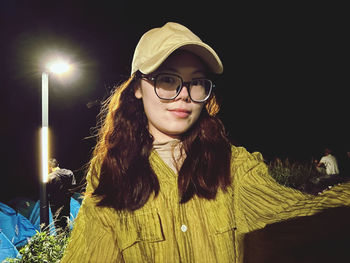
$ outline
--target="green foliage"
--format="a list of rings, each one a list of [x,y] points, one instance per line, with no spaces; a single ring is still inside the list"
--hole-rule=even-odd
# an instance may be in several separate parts
[[[279,183],[285,186],[293,188],[308,194],[318,195],[319,194],[335,185],[347,182],[350,180],[349,176],[335,175],[328,175],[322,174],[318,172],[313,161],[301,163],[302,162],[291,162],[287,159],[283,161],[277,158],[269,164],[269,172],[272,177]]]
[[[39,232],[31,238],[30,242],[22,248],[20,250],[21,258],[17,258],[7,259],[2,262],[11,263],[58,263],[62,257],[66,247],[68,243],[69,237],[64,233],[59,234],[55,235],[50,235],[45,231]]]
[[[279,183],[288,187],[292,187],[298,189],[299,189],[309,181],[313,177],[318,175],[313,168],[312,162],[308,163],[291,162],[287,159],[284,161],[278,158],[269,164],[269,171],[272,177]]]

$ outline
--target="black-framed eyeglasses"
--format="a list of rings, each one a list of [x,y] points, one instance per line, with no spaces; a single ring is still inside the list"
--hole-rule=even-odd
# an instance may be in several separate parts
[[[187,87],[190,99],[194,102],[204,102],[208,100],[211,94],[212,90],[215,86],[212,81],[206,78],[195,78],[188,82],[184,82],[181,76],[175,74],[169,73],[160,73],[155,75],[150,75],[140,74],[140,77],[154,82],[154,90],[156,94],[160,99],[165,100],[174,100],[180,93],[183,87],[185,86]]]

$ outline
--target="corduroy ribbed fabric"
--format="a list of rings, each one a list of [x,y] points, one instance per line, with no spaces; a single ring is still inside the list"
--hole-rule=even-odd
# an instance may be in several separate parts
[[[350,206],[350,184],[339,185],[317,196],[303,194],[296,190],[279,185],[268,173],[268,169],[259,153],[249,153],[244,148],[232,146],[231,174],[233,179],[232,184],[225,192],[219,190],[215,200],[208,200],[196,197],[184,204],[179,203],[177,183],[177,174],[164,163],[155,150],[151,153],[150,160],[151,165],[158,177],[160,185],[160,192],[157,197],[151,196],[148,202],[140,209],[133,212],[122,211],[118,212],[111,208],[101,207],[96,206],[97,199],[88,194],[83,202],[75,222],[70,242],[61,263],[80,263],[91,262],[95,263],[122,262],[132,263],[139,262],[184,262],[188,263],[193,262],[203,263],[208,262],[242,262],[244,254],[243,247],[243,238],[245,233],[262,228],[268,224],[295,217],[313,215],[323,209],[345,205]],[[87,179],[87,193],[91,193],[98,182],[88,174]]]

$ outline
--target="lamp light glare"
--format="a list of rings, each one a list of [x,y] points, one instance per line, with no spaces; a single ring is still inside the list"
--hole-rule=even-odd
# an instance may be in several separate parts
[[[53,62],[48,64],[48,68],[50,71],[51,72],[57,74],[61,74],[66,72],[70,70],[71,66],[67,62],[61,61],[56,61],[58,62]]]

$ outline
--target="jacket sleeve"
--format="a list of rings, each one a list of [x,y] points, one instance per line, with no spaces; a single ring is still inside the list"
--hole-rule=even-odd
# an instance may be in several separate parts
[[[124,262],[118,246],[116,236],[113,219],[113,213],[116,213],[110,208],[97,206],[97,198],[93,197],[89,192],[84,199],[74,223],[74,225],[69,242],[62,259],[60,263],[101,262]],[[90,174],[89,172],[87,179],[88,183],[87,190],[92,190]]]
[[[350,184],[348,183],[336,186],[316,196],[303,193],[295,189],[283,186],[277,183],[269,174],[268,169],[262,158],[260,153],[251,154],[242,148],[236,148],[233,164],[231,167],[234,175],[235,185],[237,219],[240,223],[242,232],[249,232],[253,230],[261,228],[269,224],[296,217],[305,216],[309,216],[328,208],[343,206],[350,206]]]

